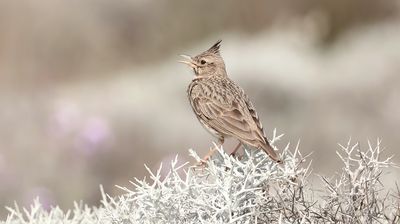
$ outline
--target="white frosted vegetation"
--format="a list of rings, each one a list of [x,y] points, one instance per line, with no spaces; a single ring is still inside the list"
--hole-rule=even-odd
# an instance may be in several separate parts
[[[212,159],[203,166],[190,166],[189,163],[179,164],[177,158],[168,164],[169,172],[166,176],[161,175],[162,166],[154,173],[148,167],[149,177],[142,180],[135,179],[130,187],[121,187],[126,193],[115,198],[103,193],[102,205],[98,208],[90,208],[81,204],[76,204],[73,210],[64,212],[57,207],[47,211],[41,207],[39,200],[35,200],[30,209],[22,209],[17,206],[9,209],[9,217],[2,224],[30,223],[34,224],[39,223],[153,223],[396,223],[400,222],[400,192],[393,192],[381,185],[380,178],[388,167],[394,166],[388,158],[380,159],[382,151],[379,139],[375,145],[370,144],[366,150],[360,149],[358,144],[352,144],[350,140],[345,146],[341,146],[337,154],[344,164],[342,170],[332,179],[320,177],[325,187],[321,189],[315,189],[306,181],[312,172],[310,168],[309,156],[301,156],[298,144],[293,147],[289,144],[281,151],[284,164],[280,165],[273,162],[260,150],[246,150],[240,158],[231,157],[221,149],[217,150]],[[193,151],[189,153],[199,162],[199,156]],[[273,143],[281,138],[274,131]]]

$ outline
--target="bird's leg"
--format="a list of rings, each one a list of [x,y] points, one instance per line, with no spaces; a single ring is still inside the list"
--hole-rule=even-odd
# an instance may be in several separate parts
[[[215,152],[218,149],[215,147],[213,147],[209,149],[209,151],[203,158],[200,162],[200,165],[204,165]],[[224,137],[222,135],[218,140],[218,147],[221,147],[223,145],[224,141]]]
[[[235,155],[237,151],[240,147],[242,144],[239,140],[239,142],[237,146],[236,146],[234,150],[230,153],[231,156],[235,156]]]
[[[218,147],[222,147],[222,146],[224,143],[224,138],[222,135],[218,140],[219,144]]]

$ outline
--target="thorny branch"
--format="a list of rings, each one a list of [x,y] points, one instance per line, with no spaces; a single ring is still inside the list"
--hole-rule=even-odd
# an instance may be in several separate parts
[[[319,177],[324,188],[318,191],[308,183],[308,178],[312,172],[309,160],[310,155],[302,156],[298,142],[292,149],[288,143],[281,153],[284,163],[279,165],[269,159],[263,152],[255,150],[245,150],[243,157],[239,159],[228,155],[220,147],[204,167],[191,167],[186,163],[181,163],[177,157],[167,166],[163,165],[155,172],[146,166],[150,178],[141,180],[135,178],[131,187],[118,187],[126,193],[117,197],[112,197],[101,191],[103,197],[101,207],[91,208],[76,202],[74,210],[65,212],[57,207],[47,211],[42,207],[37,199],[30,209],[21,209],[16,205],[9,209],[9,215],[6,221],[0,221],[1,224],[12,224],[27,223],[31,224],[52,223],[99,223],[106,224],[119,223],[128,224],[133,223],[261,223],[400,223],[400,191],[398,186],[396,192],[390,192],[382,186],[380,179],[384,173],[384,169],[396,165],[391,162],[392,157],[381,159],[383,150],[380,139],[374,145],[368,142],[368,148],[363,151],[358,143],[352,144],[350,139],[345,146],[341,145],[337,154],[344,166],[335,178]],[[283,135],[278,135],[274,129],[271,143],[276,145]],[[197,162],[201,158],[191,149],[190,154]]]

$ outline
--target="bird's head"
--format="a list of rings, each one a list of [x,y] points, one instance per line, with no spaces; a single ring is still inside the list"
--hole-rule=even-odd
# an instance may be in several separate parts
[[[186,55],[180,55],[186,59],[178,62],[186,64],[192,68],[197,78],[198,77],[204,77],[216,75],[226,75],[225,65],[223,60],[220,54],[220,48],[221,40],[218,40],[214,45],[207,50],[202,53],[198,55],[193,57]]]

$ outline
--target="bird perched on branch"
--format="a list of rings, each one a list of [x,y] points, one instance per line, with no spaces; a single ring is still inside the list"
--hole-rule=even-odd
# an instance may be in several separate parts
[[[191,67],[194,71],[195,75],[187,90],[188,97],[193,110],[201,124],[213,135],[218,138],[220,146],[226,137],[233,137],[237,139],[239,143],[231,154],[235,154],[242,144],[248,145],[265,151],[271,159],[277,162],[281,162],[279,157],[266,138],[263,128],[256,111],[253,105],[241,87],[240,87],[227,76],[224,60],[221,56],[220,51],[221,39],[205,52],[193,57],[185,55],[180,55],[186,59],[178,62],[184,63]],[[215,151],[211,150],[206,159]]]

